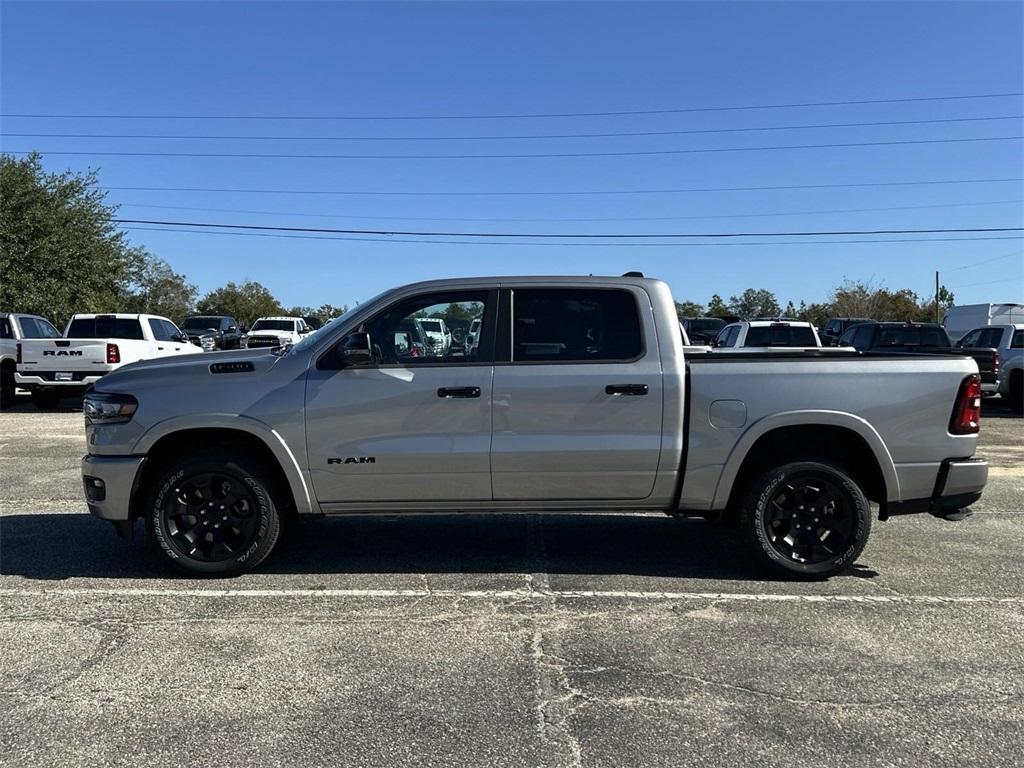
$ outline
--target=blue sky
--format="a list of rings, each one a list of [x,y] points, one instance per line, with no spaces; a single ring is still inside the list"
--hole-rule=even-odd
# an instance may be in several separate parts
[[[269,140],[3,136],[4,151],[42,149],[48,169],[95,167],[125,218],[345,228],[570,233],[756,232],[1023,226],[1022,182],[890,185],[897,182],[1020,179],[1024,174],[1021,140],[619,156],[446,159],[325,159],[58,155],[54,152],[164,152],[276,154],[539,154],[680,150],[1024,136],[1022,97],[605,116],[483,119],[199,119],[195,116],[382,117],[620,112],[1014,93],[1024,91],[1021,3],[370,3],[2,3],[2,110],[3,114],[175,116],[150,119],[3,117],[3,133],[280,137]],[[668,280],[678,297],[699,300],[764,286],[785,300],[821,300],[844,276],[928,293],[937,268],[960,302],[1024,301],[1024,243],[1016,239],[915,242],[798,242],[791,238],[606,245],[466,244],[264,237],[133,230],[130,235],[206,290],[243,277],[262,281],[286,304],[354,303],[395,284],[431,277],[511,273],[614,274],[637,269]],[[773,187],[865,183],[887,186],[634,194],[546,194],[557,192]],[[724,130],[728,132],[554,139],[459,139],[455,137]],[[143,190],[117,187],[288,190],[318,194]],[[742,129],[870,122],[904,124],[755,131]],[[831,238],[835,240],[894,240],[894,236]]]

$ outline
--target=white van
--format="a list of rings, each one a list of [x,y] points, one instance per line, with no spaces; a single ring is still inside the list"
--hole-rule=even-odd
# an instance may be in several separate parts
[[[964,335],[970,331],[984,326],[1000,324],[1009,325],[1024,323],[1024,304],[1003,303],[1001,304],[986,304],[964,305],[952,307],[946,314],[943,320],[943,325],[953,344],[957,344]]]

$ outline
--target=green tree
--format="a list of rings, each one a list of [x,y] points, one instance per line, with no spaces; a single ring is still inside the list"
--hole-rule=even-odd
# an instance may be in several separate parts
[[[703,305],[690,301],[681,302],[677,301],[675,303],[678,317],[699,317],[704,315],[704,309]]]
[[[777,316],[782,313],[774,293],[765,289],[758,289],[748,288],[739,296],[731,296],[728,308],[731,314],[747,319]]]
[[[817,327],[821,327],[825,325],[831,317],[835,316],[830,305],[821,303],[813,303],[808,305],[803,301],[801,301],[796,317],[802,321],[809,322]]]
[[[713,294],[707,306],[706,312],[707,316],[716,317],[731,314],[729,308],[718,294]]]
[[[197,293],[196,286],[187,282],[184,275],[174,272],[167,262],[142,248],[132,250],[128,282],[120,304],[122,311],[158,314],[178,322],[193,311]]]
[[[208,293],[197,302],[196,309],[203,314],[220,314],[232,316],[245,326],[249,326],[259,317],[285,315],[285,310],[268,289],[259,283],[251,280],[247,280],[240,285],[230,281],[224,286]]]
[[[787,304],[786,308],[782,312],[783,316],[790,318],[796,318],[798,311],[792,301],[791,299]]]
[[[936,298],[931,296],[921,302],[917,319],[923,322],[941,322],[945,312],[955,305],[955,297],[953,293],[947,289],[944,285],[940,285],[938,296],[938,308],[936,308]]]
[[[48,173],[43,170],[40,155],[34,153],[20,159],[0,154],[0,305],[4,310],[33,313],[47,317],[61,328],[74,312],[104,312],[117,310],[134,262],[130,249],[114,223],[116,208],[105,203],[105,193],[99,189],[95,172],[81,173]]]
[[[339,307],[326,303],[317,308],[302,305],[293,307],[288,311],[289,316],[304,317],[314,317],[322,324],[347,312],[347,305]]]

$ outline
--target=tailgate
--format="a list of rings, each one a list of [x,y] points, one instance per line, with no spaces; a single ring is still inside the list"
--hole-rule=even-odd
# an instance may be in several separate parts
[[[995,384],[998,379],[998,369],[996,364],[997,356],[997,350],[990,348],[963,348],[963,353],[972,357],[977,363],[981,380],[983,384]]]
[[[38,339],[22,341],[22,362],[18,367],[19,371],[26,374],[42,371],[80,372],[101,373],[106,372],[111,366],[106,361],[107,345],[106,340],[87,339]]]

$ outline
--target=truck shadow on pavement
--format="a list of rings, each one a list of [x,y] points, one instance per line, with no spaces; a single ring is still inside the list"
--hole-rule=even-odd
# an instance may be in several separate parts
[[[675,520],[668,517],[582,514],[465,514],[345,517],[308,520],[285,534],[270,558],[257,569],[258,574],[513,574],[529,573],[654,576],[699,579],[764,581],[773,579],[746,555],[734,531],[697,520]],[[86,514],[40,514],[11,514],[0,519],[0,573],[39,580],[61,580],[71,578],[164,579],[178,575],[158,563],[149,551],[142,524],[137,525],[133,542],[118,540],[110,527]],[[878,576],[876,572],[862,568],[851,573],[864,579]]]

